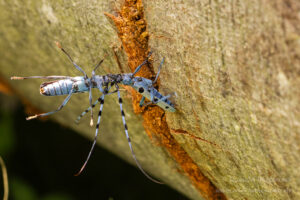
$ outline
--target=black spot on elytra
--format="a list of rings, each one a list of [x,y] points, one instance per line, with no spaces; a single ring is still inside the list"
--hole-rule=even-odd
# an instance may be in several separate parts
[[[139,93],[143,93],[144,92],[144,88],[140,87],[138,90]]]
[[[168,109],[170,107],[167,106],[164,108]]]

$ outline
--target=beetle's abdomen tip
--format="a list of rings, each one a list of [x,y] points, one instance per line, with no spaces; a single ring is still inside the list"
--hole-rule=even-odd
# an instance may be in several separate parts
[[[51,96],[51,95],[48,89],[47,90],[47,86],[44,82],[40,87],[40,94],[46,96]]]
[[[40,87],[40,94],[42,95],[49,96],[49,95],[43,87]]]

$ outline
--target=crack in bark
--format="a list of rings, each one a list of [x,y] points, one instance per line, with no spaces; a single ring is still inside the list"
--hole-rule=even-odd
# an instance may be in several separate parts
[[[220,146],[214,143],[200,137],[194,135],[184,130],[180,129],[173,129],[171,128],[170,130],[172,133],[186,135],[196,140],[202,141],[210,144],[215,146],[219,148],[221,148]]]
[[[163,110],[157,106],[154,107],[140,108],[139,103],[142,96],[133,90],[130,90],[132,96],[134,112],[142,114],[144,120],[143,124],[146,131],[150,138],[152,138],[152,134],[155,134],[155,137],[159,139],[160,144],[167,149],[169,153],[176,161],[187,175],[193,184],[204,198],[209,199],[226,199],[225,195],[218,189],[212,183],[201,171],[197,165],[171,134]],[[147,31],[147,25],[144,16],[143,6],[141,0],[125,0],[125,1],[121,9],[117,12],[117,16],[107,13],[105,15],[112,19],[117,29],[119,38],[121,39],[123,47],[128,57],[128,64],[133,72],[137,66],[145,60],[149,52],[148,43],[149,35]],[[149,61],[145,68],[144,66],[137,75],[147,78],[151,78],[155,74],[151,63]]]

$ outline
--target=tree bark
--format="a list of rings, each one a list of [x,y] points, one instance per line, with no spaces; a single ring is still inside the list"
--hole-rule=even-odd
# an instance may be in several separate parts
[[[54,41],[59,41],[79,65],[89,74],[100,59],[107,55],[104,64],[96,74],[121,73],[115,59],[113,49],[117,52],[125,72],[133,71],[136,66],[142,62],[150,49],[154,52],[152,63],[143,69],[139,75],[149,78],[153,78],[162,57],[167,58],[160,73],[159,89],[164,95],[175,91],[178,97],[171,99],[176,105],[177,113],[165,113],[157,107],[141,109],[137,106],[140,96],[128,88],[123,91],[126,118],[135,151],[143,167],[149,172],[192,199],[300,199],[300,136],[300,22],[299,18],[300,4],[297,0],[251,1],[167,1],[157,0],[151,1],[127,0],[123,2],[107,1],[90,1],[78,0],[70,2],[2,0],[0,5],[0,47],[1,51],[0,72],[3,78],[8,80],[12,76],[53,75],[81,76],[80,72],[76,70],[61,51],[55,47]],[[133,163],[126,139],[116,95],[109,95],[105,100],[98,143],[123,158]],[[80,113],[88,107],[88,94],[78,94],[73,96],[64,109],[51,117],[59,123],[63,124],[92,139],[95,128],[89,128],[88,116],[78,125],[72,122]],[[42,80],[24,80],[22,81],[8,81],[20,97],[42,111],[50,111],[56,109],[65,97],[46,97],[39,95],[39,85]],[[101,95],[94,91],[94,99]],[[122,45],[123,49],[117,48]]]

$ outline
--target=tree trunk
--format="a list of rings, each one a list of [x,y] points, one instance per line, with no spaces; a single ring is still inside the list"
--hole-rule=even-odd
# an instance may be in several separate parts
[[[3,79],[8,79],[12,76],[53,75],[82,76],[80,72],[75,69],[64,54],[55,46],[54,41],[59,41],[79,65],[89,74],[100,59],[107,55],[103,64],[96,74],[121,73],[115,57],[115,51],[125,72],[131,72],[143,61],[150,50],[154,53],[151,62],[137,75],[152,79],[163,56],[166,60],[160,73],[159,89],[164,95],[175,91],[178,96],[171,100],[176,104],[177,113],[166,113],[158,107],[139,108],[138,103],[141,96],[127,87],[123,91],[126,118],[135,151],[139,160],[147,171],[192,199],[300,199],[300,193],[300,136],[300,22],[299,18],[300,4],[297,0],[251,1],[170,1],[157,0],[153,1],[127,0],[121,2],[109,1],[90,1],[78,0],[70,2],[52,1],[32,1],[2,0],[0,10],[1,27],[0,47],[1,51],[0,70]],[[133,163],[126,139],[116,95],[109,95],[105,100],[98,144],[106,148]],[[46,97],[39,95],[40,80],[8,81],[19,96],[25,101],[44,112],[56,109],[65,97]],[[87,94],[72,95],[71,100],[63,110],[51,117],[58,122],[73,129],[90,138],[94,136],[94,128],[89,128],[88,117],[78,126],[72,121],[89,106]],[[94,91],[94,99],[101,95]]]

